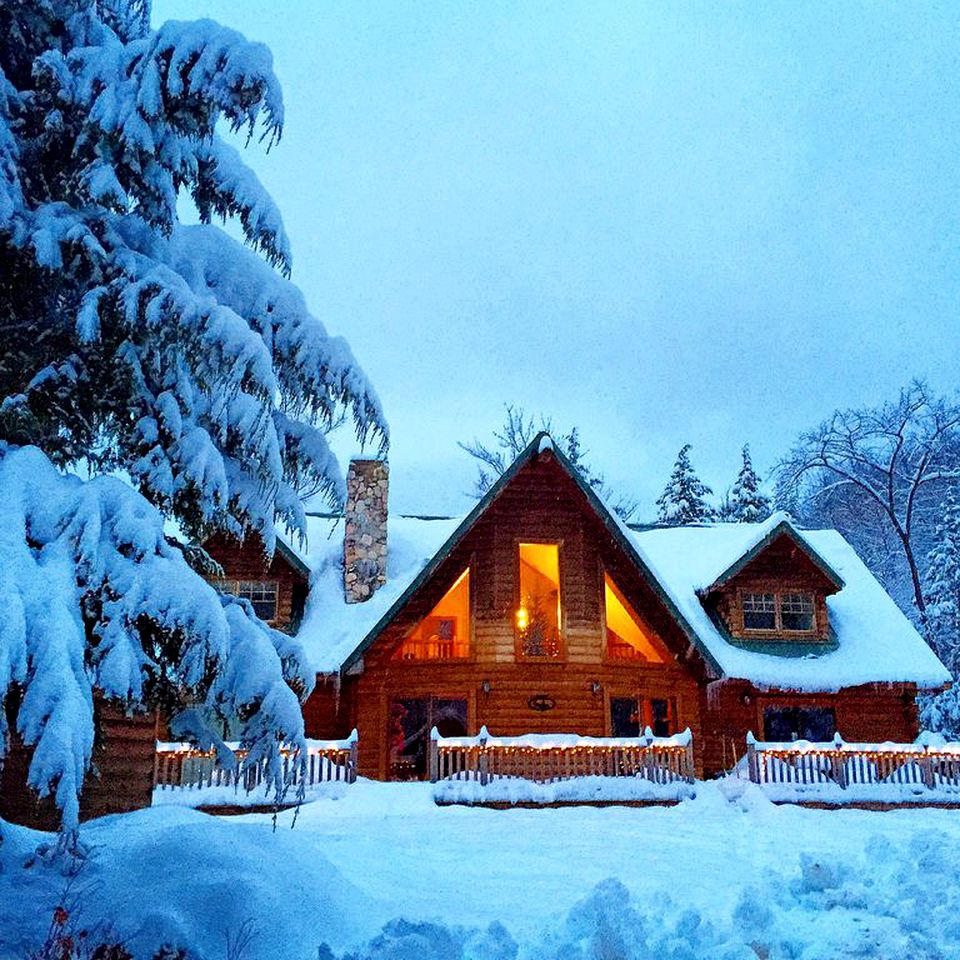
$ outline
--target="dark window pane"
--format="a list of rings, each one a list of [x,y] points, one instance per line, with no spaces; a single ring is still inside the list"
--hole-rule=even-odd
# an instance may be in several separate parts
[[[767,741],[786,742],[801,739],[817,742],[825,742],[831,740],[836,733],[836,721],[834,707],[771,707],[764,710],[764,736]]]
[[[663,737],[670,736],[675,732],[672,728],[670,705],[669,701],[665,699],[651,699],[651,715],[652,719],[651,728],[654,735],[658,737]]]
[[[436,726],[441,736],[464,736],[467,732],[467,701],[463,699],[412,698],[394,700],[391,705],[388,734],[391,777],[397,780],[423,779],[426,775],[430,731]]]
[[[781,598],[781,620],[783,629],[791,631],[810,631],[814,629],[814,605],[813,596],[809,594],[784,594]]]
[[[744,628],[754,630],[776,630],[776,603],[774,594],[758,593],[744,593],[742,599]]]
[[[611,720],[611,734],[615,737],[639,737],[641,730],[641,721],[638,700],[631,698],[611,698],[610,702]]]

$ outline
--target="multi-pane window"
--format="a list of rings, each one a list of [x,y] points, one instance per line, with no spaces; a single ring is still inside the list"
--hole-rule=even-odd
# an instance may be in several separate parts
[[[639,737],[648,726],[656,737],[669,736],[676,732],[676,707],[673,698],[658,698],[610,697],[611,733],[612,737]]]
[[[781,594],[752,592],[743,592],[742,600],[743,626],[745,630],[779,632],[809,633],[815,630],[815,605],[813,595],[808,593],[785,593]]]
[[[780,599],[781,624],[784,631],[812,631],[814,627],[814,607],[813,598],[810,594],[795,593],[791,594],[783,594]]]
[[[776,599],[773,593],[744,593],[742,596],[744,628],[750,630],[776,630]]]
[[[250,601],[256,614],[261,620],[270,621],[276,620],[278,587],[277,581],[264,581],[227,580],[219,582],[219,589],[226,594],[231,594]]]

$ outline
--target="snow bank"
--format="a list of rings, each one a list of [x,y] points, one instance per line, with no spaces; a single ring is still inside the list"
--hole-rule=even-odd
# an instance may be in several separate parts
[[[635,738],[602,738],[559,733],[541,734],[528,734],[510,737],[493,737],[484,725],[477,736],[441,737],[435,726],[431,732],[431,737],[441,747],[465,748],[485,746],[492,748],[571,749],[580,747],[637,748],[650,746],[663,747],[685,747],[692,743],[692,734],[689,728],[680,733],[667,737],[655,737],[648,726],[643,737]]]
[[[238,784],[217,786],[191,787],[158,787],[153,790],[152,806],[209,807],[269,807],[277,801],[274,792],[262,786],[248,791]],[[352,786],[341,780],[316,783],[305,787],[303,803],[323,799],[342,799]],[[297,800],[296,787],[289,790],[282,802],[293,803]]]
[[[750,782],[697,784],[697,797],[669,807],[576,807],[496,810],[434,804],[429,784],[391,784],[359,781],[345,800],[319,800],[294,812],[266,815],[216,818],[172,806],[94,821],[84,827],[94,855],[78,879],[85,923],[108,920],[130,941],[138,960],[162,939],[190,947],[192,960],[224,960],[224,934],[251,917],[257,933],[243,960],[316,960],[321,942],[329,943],[333,960],[349,954],[357,960],[725,960],[836,960],[841,957],[938,960],[956,955],[960,934],[960,816],[947,810],[824,811],[774,805]],[[0,823],[0,955],[25,956],[41,941],[66,882],[60,872],[39,862],[24,867],[43,835]]]
[[[647,802],[672,802],[695,797],[695,786],[682,781],[661,784],[637,777],[619,777],[587,776],[549,783],[539,783],[519,778],[491,776],[485,786],[477,781],[447,779],[433,784],[433,797],[438,804],[454,804],[481,805],[485,803],[498,803],[519,804]]]

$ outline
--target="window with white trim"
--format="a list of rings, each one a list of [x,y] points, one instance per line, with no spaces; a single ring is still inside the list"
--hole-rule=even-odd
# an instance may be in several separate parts
[[[781,627],[783,631],[808,632],[814,630],[814,600],[812,594],[796,593],[780,595],[780,604]]]
[[[742,593],[743,621],[744,629],[751,630],[776,630],[776,598],[774,593]]]
[[[762,631],[776,633],[814,633],[816,626],[814,595],[810,593],[794,592],[781,594],[761,592],[742,592],[741,597],[743,627],[745,631]]]
[[[248,581],[244,580],[224,580],[218,585],[221,592],[249,600],[253,607],[255,613],[261,620],[272,621],[276,619],[277,613],[278,581],[263,580]]]

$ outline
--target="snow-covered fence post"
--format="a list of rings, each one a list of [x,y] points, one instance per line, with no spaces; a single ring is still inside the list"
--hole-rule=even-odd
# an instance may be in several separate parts
[[[929,752],[930,748],[928,743],[923,743],[923,753],[919,760],[920,764],[923,784],[928,789],[934,789],[935,785],[935,779],[934,764]]]
[[[693,738],[692,733],[688,727],[685,732],[687,736],[687,740],[684,757],[685,767],[683,779],[689,783],[694,783],[696,774],[694,751]]]
[[[349,756],[347,764],[346,779],[346,783],[353,783],[357,780],[358,757],[358,732],[355,727],[348,738],[349,748]]]
[[[848,786],[846,759],[841,752],[845,744],[840,734],[836,733],[834,737],[834,748],[836,752],[830,756],[831,772],[831,776],[838,786],[844,789]]]
[[[750,730],[746,736],[748,773],[750,781],[760,784],[760,777],[759,766],[756,748],[756,739]]]
[[[486,747],[489,735],[486,726],[482,726],[479,735],[479,758],[478,763],[479,773],[479,777],[481,785],[486,785],[488,781],[488,757]]]
[[[439,733],[438,729],[435,725],[431,730],[429,742],[429,775],[430,781],[435,783],[439,778],[439,764],[438,747]]]

